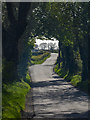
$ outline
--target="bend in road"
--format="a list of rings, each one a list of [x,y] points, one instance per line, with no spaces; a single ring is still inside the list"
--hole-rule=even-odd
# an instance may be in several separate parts
[[[87,94],[84,93],[80,91],[75,88],[70,84],[63,80],[65,79],[61,78],[56,74],[53,71],[54,64],[57,58],[57,54],[56,53],[52,53],[50,58],[47,59],[43,64],[35,65],[31,66],[30,69],[32,80],[33,97],[34,101],[33,105],[34,105],[35,118],[66,118],[70,117],[77,118],[87,118],[88,116],[88,98]]]

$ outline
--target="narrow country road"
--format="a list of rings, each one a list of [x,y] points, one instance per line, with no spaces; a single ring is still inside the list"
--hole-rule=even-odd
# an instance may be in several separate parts
[[[55,53],[51,53],[51,57],[46,60],[43,64],[35,65],[31,66],[30,69],[32,80],[33,98],[34,101],[33,101],[35,116],[35,118],[72,118],[70,117],[77,118],[87,118],[88,116],[88,98],[87,94],[84,93],[78,90],[69,83],[63,80],[63,78],[59,78],[59,76],[53,72],[53,70],[54,64],[57,58],[57,54]]]

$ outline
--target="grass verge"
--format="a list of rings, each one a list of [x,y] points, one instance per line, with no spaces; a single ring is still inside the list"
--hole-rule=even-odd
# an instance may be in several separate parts
[[[3,110],[2,114],[2,118],[8,119],[9,118],[14,119],[12,118],[16,119],[14,118],[18,119],[21,118],[21,111],[25,109],[25,100],[26,96],[30,89],[30,79],[29,72],[27,72],[26,77],[23,81],[23,78],[21,81],[8,84],[3,84],[3,89],[2,102],[3,100],[2,104],[3,108],[1,109]],[[39,64],[43,63],[46,59],[50,57],[50,53],[48,52],[42,51],[44,52],[39,52],[33,55],[32,58],[32,64]]]
[[[50,57],[50,52],[44,52],[46,51],[42,52],[42,54],[39,54],[39,53],[32,56],[31,60],[31,64],[42,64],[46,59]]]
[[[72,85],[87,93],[89,93],[90,91],[90,86],[89,88],[90,84],[86,79],[86,81],[82,81],[81,73],[74,75],[70,75],[68,70],[67,72],[65,69],[62,69],[64,68],[58,69],[58,64],[57,64],[54,69],[55,73],[56,73],[61,77],[62,77],[67,81],[71,82]],[[61,62],[61,64],[62,64],[62,63]]]
[[[31,77],[28,76],[28,72],[26,78],[26,82],[24,80],[21,80],[21,82],[15,82],[11,84],[3,84],[2,100],[2,107],[3,105],[2,110],[2,118],[21,118],[21,114],[20,112],[25,109],[25,101],[26,95],[30,89],[30,86],[27,82],[31,81],[30,80],[29,78]]]

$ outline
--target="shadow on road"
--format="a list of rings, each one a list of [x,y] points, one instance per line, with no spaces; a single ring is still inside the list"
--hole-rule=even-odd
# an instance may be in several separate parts
[[[83,113],[77,114],[79,113],[73,113],[68,115],[68,114],[63,116],[65,117],[63,118],[64,117],[60,118],[52,118],[54,117],[50,118],[45,117],[47,118],[43,117],[45,118],[34,118],[35,116],[30,117],[30,113],[29,112],[23,113],[27,116],[29,117],[23,118],[21,119],[24,120],[89,120],[90,118],[89,114],[90,116],[90,111],[88,111]],[[86,116],[89,116],[87,118],[85,117],[84,116],[88,115]],[[81,117],[79,118],[79,116],[83,116],[81,119]],[[78,117],[76,117],[77,115]],[[57,114],[57,116],[58,116],[58,115]],[[73,116],[73,117],[72,118],[72,116]]]
[[[72,106],[73,104],[77,106],[77,105],[81,104],[82,105],[85,100],[88,103],[86,95],[87,97],[87,95],[78,90],[68,83],[62,79],[61,78],[57,80],[56,80],[38,81],[40,82],[32,82],[32,89],[38,88],[42,91],[41,92],[35,91],[35,95],[33,95],[34,99],[40,101],[43,99],[44,100],[46,100],[51,103],[47,103],[47,107],[46,106],[46,104],[41,102],[42,103],[33,104],[39,108],[44,108],[44,107],[48,108],[49,107],[54,105],[52,105],[53,101],[57,106],[60,104],[65,107],[65,104],[70,105]],[[84,120],[88,120],[88,113],[90,113],[90,111],[82,112],[81,110],[80,113],[76,110],[77,108],[66,106],[66,107],[70,108],[69,109],[65,111],[62,108],[61,115],[62,117],[62,113],[64,118],[72,118],[73,116],[73,119],[79,117],[77,118],[80,118],[75,120],[79,120],[81,118]],[[42,115],[42,119],[45,115],[51,114],[52,116],[52,118],[55,118],[55,116],[60,117],[60,114],[56,114],[54,111],[50,113],[49,112],[48,110],[47,113],[42,112],[41,117]],[[43,93],[42,89],[47,90],[46,92],[44,91]],[[66,119],[61,119],[62,120],[68,120]],[[56,120],[60,120],[60,119],[56,119]],[[51,119],[54,120],[55,120],[55,119]],[[47,89],[48,87],[48,91]]]
[[[52,62],[51,60],[54,59],[54,55],[52,59],[48,59],[44,64],[40,65],[31,66],[33,67],[31,68],[30,68],[32,80],[33,80],[31,84],[31,88],[33,91],[33,96],[32,94],[33,100],[34,111],[35,115],[33,119],[30,120],[81,120],[88,120],[88,113],[90,113],[90,111],[88,111],[88,98],[87,94],[84,93],[77,89],[68,82],[67,82],[62,78],[61,78],[56,74],[55,74],[53,70],[53,66],[51,65],[54,65],[55,61]],[[28,111],[25,111],[27,115],[29,114]]]
[[[55,80],[53,81],[46,81],[36,82],[32,82],[31,86],[33,87],[31,88],[38,87],[42,87],[53,86],[57,85],[58,86],[61,84],[57,82],[63,81],[61,80]],[[68,84],[64,84],[62,85],[66,85]]]
[[[36,82],[32,82],[31,86],[32,88],[36,88],[39,87],[37,88],[51,87],[53,91],[53,88],[55,88],[54,92],[51,93],[51,91],[48,91],[46,96],[49,97],[51,98],[49,99],[53,98],[51,99],[58,99],[59,96],[61,99],[62,100],[69,100],[70,99],[74,101],[85,101],[86,99],[86,97],[87,95],[78,90],[72,86],[67,84],[64,80],[60,79],[61,80],[56,80],[44,81]],[[57,88],[60,87],[61,87],[62,91],[59,91],[61,90]],[[64,87],[62,87],[63,84]],[[41,96],[40,94],[39,98]],[[43,92],[42,94],[44,94]]]

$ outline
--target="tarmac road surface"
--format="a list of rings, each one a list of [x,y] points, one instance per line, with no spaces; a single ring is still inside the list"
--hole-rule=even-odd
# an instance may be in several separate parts
[[[34,118],[88,118],[88,98],[87,94],[80,91],[74,87],[68,82],[67,82],[62,78],[61,78],[56,74],[54,73],[53,68],[57,58],[58,54],[56,53],[51,53],[51,57],[46,60],[43,64],[33,65],[29,68],[30,70],[32,81],[33,99],[34,110],[35,114]]]

